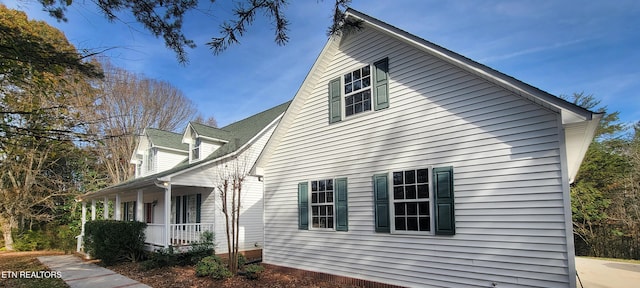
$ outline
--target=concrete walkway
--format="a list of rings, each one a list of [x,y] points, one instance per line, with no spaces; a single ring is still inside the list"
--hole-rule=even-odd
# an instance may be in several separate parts
[[[52,271],[57,271],[61,272],[63,280],[72,288],[116,288],[121,287],[144,288],[151,288],[151,287],[107,269],[94,264],[85,262],[77,256],[71,255],[61,255],[59,256],[44,256],[38,257],[38,260]]]
[[[636,288],[640,287],[640,264],[636,264],[593,259],[590,258],[576,257],[576,267],[579,277],[582,282],[582,287],[587,288]],[[580,282],[577,282],[577,287],[580,288]]]

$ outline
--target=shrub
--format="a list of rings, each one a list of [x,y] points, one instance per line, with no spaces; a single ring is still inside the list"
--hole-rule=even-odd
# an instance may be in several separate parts
[[[20,251],[27,251],[44,250],[50,248],[50,239],[45,235],[44,231],[40,230],[28,230],[15,237],[14,244],[14,249]]]
[[[233,276],[226,266],[226,265],[219,256],[206,256],[196,264],[196,275],[199,277],[211,276],[214,279],[219,280],[227,278]]]
[[[179,265],[180,266],[185,266],[194,265],[200,261],[205,257],[215,254],[214,234],[208,231],[201,234],[201,240],[197,243],[192,244],[188,251],[182,252],[176,252],[172,246],[168,248],[158,250],[147,256],[148,260],[143,262],[140,267],[144,270],[150,270],[156,268]]]
[[[85,223],[85,247],[87,252],[91,255],[103,261],[107,266],[125,260],[134,262],[142,258],[145,237],[144,230],[146,227],[146,223],[134,221],[96,220]]]
[[[238,256],[238,262],[237,260],[238,268],[239,270],[243,268],[245,265],[247,261],[246,257],[243,254],[239,253]]]
[[[264,267],[261,266],[256,264],[251,264],[244,267],[245,277],[252,280],[259,279],[260,276],[264,270]]]

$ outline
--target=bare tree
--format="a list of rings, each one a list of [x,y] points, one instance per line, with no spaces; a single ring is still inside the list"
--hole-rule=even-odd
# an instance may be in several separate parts
[[[228,266],[230,271],[235,275],[238,271],[239,235],[239,227],[242,202],[243,182],[245,181],[248,171],[248,160],[246,155],[239,158],[234,158],[223,165],[216,171],[219,178],[217,188],[221,202],[221,210],[225,218],[226,235],[229,260]]]
[[[192,120],[192,122],[194,122],[205,125],[213,127],[218,127],[217,124],[217,120],[212,116],[207,117],[209,118],[203,119],[205,118],[201,115],[203,114],[198,114],[195,119]]]
[[[102,61],[105,77],[99,84],[100,96],[97,104],[98,108],[94,111],[88,111],[94,118],[90,129],[96,134],[104,136],[104,140],[96,146],[100,159],[104,164],[111,179],[110,183],[115,184],[130,179],[133,175],[133,167],[129,164],[129,160],[136,146],[136,139],[147,126],[169,131],[175,130],[184,126],[189,118],[196,113],[196,107],[182,92],[167,82],[150,79],[114,66],[107,61]]]

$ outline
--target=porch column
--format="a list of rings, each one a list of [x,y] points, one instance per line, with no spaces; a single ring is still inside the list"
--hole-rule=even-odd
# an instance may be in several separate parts
[[[103,202],[104,207],[103,216],[103,220],[108,220],[109,216],[109,208],[108,201],[109,201],[107,197],[105,196]]]
[[[164,247],[167,249],[170,243],[170,224],[171,202],[171,184],[168,182],[164,182],[163,185],[165,187],[164,200],[164,217],[165,235]]]
[[[82,252],[84,234],[85,234],[86,213],[86,202],[82,201],[81,218],[81,233],[77,238],[77,252]]]
[[[117,221],[121,220],[121,208],[120,210],[121,199],[120,194],[116,194],[115,196],[114,213],[114,220],[118,220]]]
[[[144,215],[144,209],[143,196],[143,192],[141,189],[137,191],[136,211],[136,217],[137,221],[141,222],[145,222]]]
[[[96,199],[92,199],[91,206],[91,221],[96,220]]]

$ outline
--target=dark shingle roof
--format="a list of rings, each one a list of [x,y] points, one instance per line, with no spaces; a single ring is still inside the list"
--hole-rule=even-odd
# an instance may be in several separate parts
[[[182,144],[182,134],[161,130],[153,128],[146,128],[145,131],[149,139],[154,146],[162,147],[184,151],[188,151],[188,144]]]
[[[110,192],[119,191],[127,189],[139,188],[151,184],[158,178],[173,174],[208,161],[213,160],[234,152],[247,143],[277,118],[285,112],[291,101],[282,104],[244,119],[233,123],[219,129],[229,133],[227,139],[223,139],[229,141],[216,150],[202,161],[191,163],[186,160],[169,170],[154,174],[130,180],[96,191],[87,193],[82,196],[91,196],[95,194],[106,194]],[[204,127],[212,128],[214,127],[198,124]],[[161,130],[153,129],[153,130],[165,132]],[[173,134],[177,133],[167,132]]]
[[[229,131],[226,131],[222,129],[217,128],[194,122],[190,122],[191,127],[195,130],[198,135],[206,137],[218,139],[227,141],[230,139],[230,135]]]

